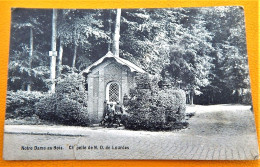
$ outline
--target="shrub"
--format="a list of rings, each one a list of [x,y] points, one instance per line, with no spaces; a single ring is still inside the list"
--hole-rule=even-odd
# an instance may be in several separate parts
[[[56,113],[57,99],[55,94],[49,94],[43,98],[37,103],[35,105],[36,110],[36,114],[38,115],[40,119],[49,121],[54,122],[58,119],[58,117]]]
[[[73,73],[62,79],[58,80],[56,87],[55,93],[49,95],[39,101],[36,105],[37,115],[42,119],[61,124],[68,125],[78,125],[85,126],[89,125],[89,120],[87,110],[87,93],[84,88],[85,80],[80,74]]]
[[[248,105],[252,105],[252,102],[251,91],[247,91],[241,98],[241,103],[244,104]]]
[[[166,112],[166,116],[168,120],[173,120],[171,121],[179,122],[184,119],[185,115],[186,105],[186,96],[184,91],[179,89],[178,90],[168,89],[164,89],[166,90],[161,90],[158,92],[158,96],[159,106],[163,107],[163,108]]]
[[[7,92],[6,111],[6,119],[13,118],[18,118],[18,117],[22,118],[26,117],[31,116],[34,114],[35,114],[35,109],[34,104],[39,101],[45,95],[39,92],[35,92],[19,91],[16,92],[10,91]]]
[[[66,99],[62,99],[58,104],[57,102],[57,114],[59,115],[61,123],[63,124],[70,125],[83,125],[85,126],[89,124],[89,122],[87,112],[87,108],[77,101],[68,98],[64,98]]]
[[[129,98],[125,104],[126,109],[128,114],[123,116],[123,123],[127,129],[142,130],[169,130],[179,128],[185,117],[185,112],[186,98],[184,90],[174,90],[169,88],[163,89],[159,89],[158,84],[158,78],[151,78],[147,80],[147,77],[143,77],[136,78],[139,79],[137,82],[141,83],[144,78],[149,86],[146,86],[150,89],[139,89],[138,87],[130,90]],[[185,122],[183,125],[187,125]]]

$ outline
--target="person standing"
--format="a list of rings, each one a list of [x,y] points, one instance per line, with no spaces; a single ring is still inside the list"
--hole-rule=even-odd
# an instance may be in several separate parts
[[[118,100],[117,103],[115,106],[115,122],[120,126],[122,114],[123,114],[123,110],[121,105],[120,104]]]
[[[108,117],[109,113],[109,103],[108,105],[107,100],[105,100],[104,103],[104,107],[103,118],[101,122],[100,123],[101,126],[106,126],[106,123],[108,123],[108,119],[109,115]]]
[[[103,118],[105,118],[105,116],[106,116],[108,112],[109,104],[108,105],[107,100],[105,100],[104,103],[104,107]]]
[[[114,106],[113,108],[113,104],[110,104],[108,110],[108,126],[112,126],[114,121],[115,111]]]

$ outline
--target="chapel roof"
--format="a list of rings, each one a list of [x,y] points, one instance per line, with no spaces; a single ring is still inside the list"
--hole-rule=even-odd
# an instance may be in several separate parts
[[[146,71],[145,71],[141,68],[137,66],[129,61],[119,57],[115,56],[109,51],[106,55],[102,57],[87,68],[81,72],[83,73],[87,73],[91,72],[91,70],[108,59],[113,59],[115,60],[120,64],[124,66],[130,67],[128,68],[132,71],[130,72],[135,72],[146,73]]]

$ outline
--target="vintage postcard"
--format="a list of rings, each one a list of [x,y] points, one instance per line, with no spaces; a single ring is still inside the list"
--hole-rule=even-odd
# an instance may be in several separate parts
[[[6,100],[6,114],[4,132],[4,140],[3,159],[8,160],[68,160],[119,159],[220,160],[253,160],[258,159],[258,146],[251,94],[246,41],[244,10],[238,6],[224,6],[220,7],[184,8],[142,9],[31,9],[13,8],[12,12],[8,75],[8,88]]]

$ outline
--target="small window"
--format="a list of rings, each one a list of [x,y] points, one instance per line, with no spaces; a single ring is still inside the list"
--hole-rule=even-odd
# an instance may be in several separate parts
[[[115,82],[112,82],[108,84],[107,87],[107,91],[106,89],[107,93],[106,98],[108,101],[109,102],[114,102],[114,103],[118,101],[119,101],[120,97],[120,89],[119,84]]]

